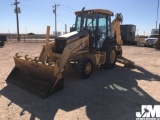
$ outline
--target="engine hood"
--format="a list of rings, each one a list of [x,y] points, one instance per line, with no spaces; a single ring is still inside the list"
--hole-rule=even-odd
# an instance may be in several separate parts
[[[56,39],[61,40],[66,40],[73,39],[77,37],[81,37],[87,35],[88,33],[88,31],[86,30],[82,31],[78,31],[80,32],[75,31],[62,35],[56,38]]]

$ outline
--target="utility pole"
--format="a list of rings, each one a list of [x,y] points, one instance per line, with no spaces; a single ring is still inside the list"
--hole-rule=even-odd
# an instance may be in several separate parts
[[[156,25],[156,29],[157,27],[158,20],[158,16],[159,4],[159,0],[158,0],[157,11],[157,16]]]
[[[10,42],[11,40],[10,31],[8,29],[9,34]]]
[[[53,12],[55,15],[55,35],[57,38],[57,10],[56,10],[58,6],[60,6],[60,4],[58,5],[54,4],[56,5],[52,6],[53,8]]]
[[[20,42],[19,29],[19,24],[18,13],[21,13],[21,11],[19,7],[18,8],[18,4],[21,2],[17,2],[17,0],[14,1],[16,2],[12,5],[16,5],[15,6],[14,12],[16,13],[17,27],[17,33],[18,37],[17,38],[18,42]]]
[[[137,30],[137,37],[138,35],[138,28]]]

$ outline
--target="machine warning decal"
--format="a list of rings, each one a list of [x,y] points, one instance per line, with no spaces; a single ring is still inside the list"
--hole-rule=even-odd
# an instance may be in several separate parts
[[[73,49],[76,45],[77,44],[71,44],[73,45],[69,46],[69,50]]]
[[[77,47],[77,51],[81,50],[84,46],[83,47],[83,43],[82,43]]]

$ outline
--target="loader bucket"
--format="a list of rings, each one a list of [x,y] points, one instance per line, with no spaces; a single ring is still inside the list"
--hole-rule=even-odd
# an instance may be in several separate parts
[[[15,62],[15,66],[9,75],[6,81],[7,83],[11,83],[26,90],[31,93],[36,95],[42,98],[46,98],[47,97],[53,93],[57,92],[63,89],[64,85],[64,81],[61,74],[58,70],[59,70],[57,66],[55,65],[48,65],[40,63],[38,63],[34,61],[30,61],[23,59],[25,58],[20,58],[14,57]]]

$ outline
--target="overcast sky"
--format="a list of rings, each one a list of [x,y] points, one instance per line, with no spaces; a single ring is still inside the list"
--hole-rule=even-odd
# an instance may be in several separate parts
[[[65,24],[67,24],[68,32],[70,27],[74,24],[75,20],[74,10],[75,11],[80,10],[84,7],[87,9],[93,9],[95,8],[106,9],[110,10],[114,12],[114,14],[118,13],[122,13],[124,19],[123,24],[134,24],[138,30],[138,34],[144,35],[149,35],[152,29],[156,27],[157,11],[158,0],[18,0],[18,2],[20,2],[18,6],[21,8],[21,14],[19,14],[20,32],[21,33],[31,33],[29,32],[38,33],[45,33],[46,31],[46,27],[47,25],[51,26],[51,33],[54,31],[55,25],[53,10],[53,7],[54,3],[61,5],[57,8],[57,30],[60,31],[65,31]],[[14,0],[0,0],[0,33],[14,33],[17,31],[16,24],[16,16],[14,12],[15,5],[11,5],[16,1]],[[158,23],[160,23],[160,8],[159,11],[159,18]]]

